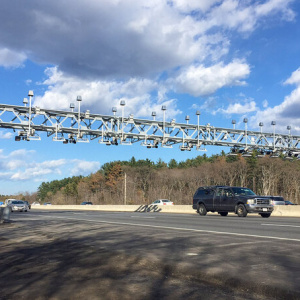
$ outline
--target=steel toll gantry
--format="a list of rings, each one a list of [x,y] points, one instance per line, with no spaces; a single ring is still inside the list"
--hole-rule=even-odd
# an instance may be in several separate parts
[[[81,142],[89,142],[94,140],[107,145],[129,145],[137,142],[148,148],[156,148],[160,146],[170,148],[178,144],[181,151],[189,151],[193,149],[206,152],[206,145],[230,147],[229,155],[237,155],[250,156],[254,153],[258,156],[270,155],[277,158],[280,154],[289,159],[300,158],[300,150],[299,146],[300,136],[291,135],[291,127],[287,125],[287,134],[275,133],[276,122],[272,121],[273,133],[262,132],[263,123],[259,123],[261,131],[252,131],[247,128],[248,118],[243,119],[245,127],[241,129],[235,129],[236,121],[232,120],[233,129],[216,127],[209,124],[199,125],[200,111],[196,111],[197,119],[197,124],[189,124],[189,116],[185,117],[186,123],[178,123],[173,120],[167,122],[165,116],[167,107],[162,105],[163,120],[156,120],[156,112],[152,112],[152,120],[134,118],[132,114],[127,117],[124,116],[125,101],[121,99],[120,104],[122,112],[121,116],[116,116],[117,108],[112,108],[113,115],[92,114],[87,109],[84,113],[80,111],[81,96],[77,96],[78,111],[74,112],[75,104],[70,103],[70,111],[44,109],[31,105],[33,91],[29,91],[28,98],[24,98],[22,106],[0,104],[0,128],[11,129],[16,132],[15,141],[41,140],[40,133],[44,132],[55,141],[74,144]]]

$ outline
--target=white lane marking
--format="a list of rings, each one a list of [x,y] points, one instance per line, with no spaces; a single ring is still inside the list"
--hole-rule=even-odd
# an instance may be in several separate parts
[[[131,218],[135,218],[148,219],[154,219],[157,217],[149,217],[135,216],[131,216]]]
[[[120,225],[147,227],[164,229],[177,230],[183,231],[198,232],[205,233],[218,234],[229,235],[247,237],[261,238],[268,239],[280,240],[293,241],[300,242],[300,239],[283,238],[279,237],[275,237],[259,235],[236,233],[218,231],[214,231],[195,229],[183,228],[154,225],[139,224],[120,222],[105,221],[97,220],[92,220],[80,219],[81,221],[91,222],[96,223],[101,223],[119,225]],[[53,216],[49,216],[49,218],[54,218],[63,219],[67,220],[78,221],[79,219],[72,218]]]
[[[299,226],[297,225],[290,225],[278,224],[274,224],[264,223],[260,225],[264,226],[268,226],[283,227],[289,227],[296,228],[300,228],[300,224]]]

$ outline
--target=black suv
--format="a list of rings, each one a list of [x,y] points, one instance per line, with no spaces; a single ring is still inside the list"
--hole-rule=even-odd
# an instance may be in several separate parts
[[[208,186],[198,188],[193,198],[193,209],[196,209],[199,214],[205,216],[209,211],[214,212],[218,212],[222,216],[227,216],[228,212],[232,212],[236,213],[240,217],[246,217],[248,213],[258,213],[265,218],[269,218],[274,208],[271,201],[270,197],[264,196],[260,196],[256,195],[253,191],[247,188],[241,187],[219,186]]]

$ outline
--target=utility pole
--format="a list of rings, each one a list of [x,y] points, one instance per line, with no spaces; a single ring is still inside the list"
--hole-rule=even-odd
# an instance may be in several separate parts
[[[124,173],[124,205],[126,205],[126,200],[127,186],[127,182],[126,173]]]

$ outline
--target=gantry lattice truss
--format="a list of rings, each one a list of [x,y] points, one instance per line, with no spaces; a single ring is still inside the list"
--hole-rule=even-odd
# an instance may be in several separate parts
[[[11,129],[16,132],[15,141],[26,140],[40,140],[40,133],[44,132],[55,141],[60,141],[64,143],[88,142],[92,140],[96,140],[107,145],[130,144],[139,142],[144,146],[151,148],[157,148],[158,146],[171,147],[178,144],[181,151],[195,149],[205,151],[205,146],[209,145],[230,147],[232,156],[241,152],[244,156],[251,155],[254,150],[259,155],[267,155],[277,156],[282,154],[286,157],[300,157],[300,150],[299,148],[300,136],[294,136],[289,133],[287,134],[270,133],[247,130],[247,123],[244,130],[213,127],[209,124],[205,125],[200,125],[198,116],[198,124],[178,123],[174,121],[169,122],[154,120],[138,119],[130,115],[129,117],[93,114],[88,111],[84,112],[64,111],[41,109],[37,107],[0,104],[0,128]]]

